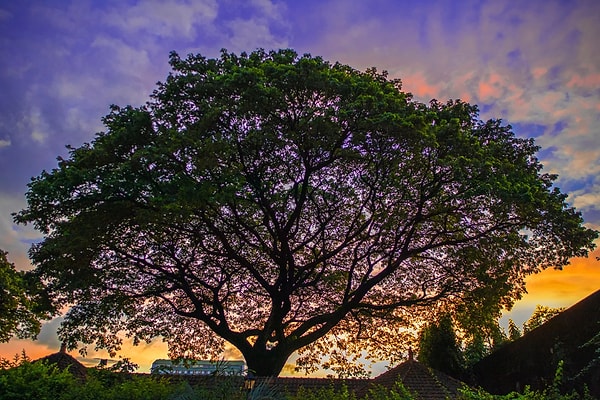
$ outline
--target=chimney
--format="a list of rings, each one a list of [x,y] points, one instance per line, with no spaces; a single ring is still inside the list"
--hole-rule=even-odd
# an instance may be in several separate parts
[[[60,353],[66,353],[67,347],[67,346],[66,342],[62,342],[61,345],[60,349]]]
[[[409,347],[408,352],[408,361],[414,361],[414,356],[412,348],[413,347]]]

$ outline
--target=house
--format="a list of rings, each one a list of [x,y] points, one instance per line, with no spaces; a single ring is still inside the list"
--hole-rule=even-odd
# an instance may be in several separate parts
[[[379,385],[389,389],[393,388],[396,382],[401,382],[405,388],[419,400],[444,400],[457,398],[458,393],[458,389],[465,385],[464,383],[439,371],[432,369],[413,359],[412,351],[410,351],[408,360],[371,380],[366,390],[374,385]],[[364,395],[367,391],[363,389],[356,394],[360,396]]]
[[[158,359],[153,362],[151,368],[152,373],[178,375],[213,375],[217,374],[222,375],[242,375],[245,370],[245,362],[240,360],[230,360],[216,361],[204,360],[182,361],[175,361],[164,359]]]
[[[48,364],[52,364],[56,365],[58,369],[63,370],[68,369],[74,377],[81,381],[85,381],[87,378],[87,368],[73,357],[66,352],[66,345],[62,344],[59,352],[52,354],[37,360],[34,362],[45,362]]]
[[[600,398],[600,290],[599,290],[520,338],[503,346],[474,365],[473,371],[475,383],[492,394],[504,394],[514,391],[522,391],[526,385],[535,390],[543,389],[552,383],[559,361],[563,361],[564,390],[576,389],[581,392],[586,385],[593,396]]]

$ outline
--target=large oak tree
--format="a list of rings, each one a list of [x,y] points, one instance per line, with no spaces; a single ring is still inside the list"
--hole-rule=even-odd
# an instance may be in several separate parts
[[[69,159],[59,159],[58,167],[33,179],[27,192],[28,207],[14,216],[19,223],[33,223],[46,237],[30,250],[36,274],[45,284],[57,307],[71,306],[60,334],[73,346],[79,341],[115,351],[121,343],[119,332],[126,332],[136,341],[162,336],[170,345],[171,355],[204,357],[220,351],[225,341],[238,348],[257,375],[278,375],[291,353],[317,343],[337,343],[344,351],[387,346],[376,331],[397,332],[410,307],[486,299],[495,304],[516,298],[523,290],[523,277],[537,270],[566,265],[570,257],[586,255],[597,233],[583,227],[580,214],[565,203],[566,196],[553,186],[554,176],[543,173],[533,140],[518,138],[500,120],[479,121],[477,107],[460,101],[418,103],[401,90],[400,83],[373,69],[363,72],[289,50],[235,55],[223,51],[219,59],[171,54],[172,73],[154,92],[149,103],[140,108],[114,106],[104,120],[106,132],[98,133],[93,142],[70,150]],[[346,347],[361,339],[361,347]],[[319,357],[302,361],[309,364]]]

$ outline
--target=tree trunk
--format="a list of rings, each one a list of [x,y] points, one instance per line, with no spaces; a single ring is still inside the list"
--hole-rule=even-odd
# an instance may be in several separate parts
[[[253,348],[249,354],[244,354],[248,369],[254,376],[261,377],[277,377],[285,365],[287,360],[291,354],[287,349],[283,350],[280,348],[276,347],[270,350],[266,349],[259,349]]]

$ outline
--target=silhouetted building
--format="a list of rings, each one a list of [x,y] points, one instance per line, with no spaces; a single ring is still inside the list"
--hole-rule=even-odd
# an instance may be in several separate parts
[[[600,355],[600,290],[552,318],[545,323],[516,340],[503,346],[473,366],[475,383],[492,394],[504,394],[514,391],[522,391],[526,385],[536,390],[542,389],[552,384],[559,361],[563,361],[564,390],[576,389],[581,392],[586,385],[593,396],[600,397]]]
[[[245,371],[245,362],[238,360],[211,361],[205,360],[194,360],[174,362],[175,361],[164,359],[158,359],[153,362],[151,368],[151,372],[157,374],[192,375],[242,375]]]
[[[458,394],[458,389],[466,384],[441,372],[426,366],[413,359],[412,351],[410,351],[408,360],[371,380],[368,386],[356,394],[360,397],[364,396],[370,387],[377,385],[390,389],[394,388],[397,382],[401,382],[406,389],[418,400],[444,400],[457,398]]]
[[[67,369],[72,375],[81,381],[85,381],[87,378],[87,368],[73,357],[66,352],[66,345],[62,344],[59,352],[52,354],[37,360],[34,362],[45,362],[48,364],[54,364],[61,370]]]

